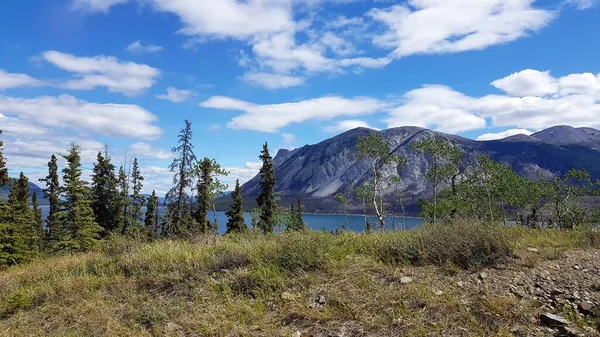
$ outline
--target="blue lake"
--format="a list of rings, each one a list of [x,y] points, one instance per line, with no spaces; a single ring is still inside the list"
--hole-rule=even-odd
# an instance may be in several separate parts
[[[303,220],[311,229],[320,230],[334,231],[339,228],[345,227],[347,229],[359,232],[363,232],[365,228],[363,215],[348,215],[348,226],[345,226],[345,216],[336,214],[304,214]],[[386,229],[402,229],[404,219],[396,216],[394,224],[394,218],[388,217],[386,220]],[[224,234],[227,221],[227,215],[223,212],[217,212],[217,220],[219,224],[219,230],[220,234]],[[405,220],[407,229],[413,228],[423,223],[423,218],[407,217]],[[371,225],[371,229],[375,230],[379,228],[378,220],[374,217],[368,216],[367,219]],[[250,213],[244,213],[245,223],[250,227],[251,225],[251,217]],[[46,217],[49,211],[49,206],[42,206],[43,216]],[[208,216],[210,221],[214,220],[212,212]]]

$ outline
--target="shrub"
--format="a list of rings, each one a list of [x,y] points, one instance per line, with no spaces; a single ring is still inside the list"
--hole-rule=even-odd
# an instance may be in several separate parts
[[[442,264],[452,263],[464,269],[479,268],[495,264],[511,256],[513,252],[512,240],[506,228],[500,225],[486,223],[463,221],[448,223],[427,225],[417,233],[421,252],[421,258],[426,262]]]

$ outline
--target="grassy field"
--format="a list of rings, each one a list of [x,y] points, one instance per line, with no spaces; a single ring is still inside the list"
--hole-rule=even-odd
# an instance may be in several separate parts
[[[0,336],[296,336],[302,334],[318,336],[466,335],[511,336],[510,328],[523,320],[530,308],[512,297],[491,293],[467,306],[461,300],[461,288],[447,280],[454,275],[470,274],[491,266],[518,260],[524,265],[534,266],[544,260],[555,259],[566,250],[599,248],[600,236],[594,232],[512,229],[473,222],[428,227],[414,231],[361,234],[348,232],[336,235],[313,231],[267,236],[252,234],[221,238],[213,245],[212,239],[202,237],[186,241],[165,240],[143,243],[116,236],[96,251],[74,255],[50,257],[0,272]],[[540,250],[535,255],[528,252],[530,246]]]

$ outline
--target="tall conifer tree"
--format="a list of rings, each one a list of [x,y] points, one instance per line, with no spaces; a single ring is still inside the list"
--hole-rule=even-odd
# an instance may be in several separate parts
[[[60,190],[60,185],[58,171],[57,158],[53,153],[49,162],[48,163],[48,175],[44,178],[38,181],[46,183],[46,188],[43,190],[45,198],[49,200],[49,212],[46,221],[46,238],[50,246],[55,238],[54,232],[57,219],[57,214],[60,209],[60,200],[59,196]]]
[[[87,250],[93,247],[97,242],[103,229],[96,223],[90,200],[90,189],[87,185],[81,178],[82,173],[80,153],[80,147],[72,143],[67,154],[62,156],[67,161],[67,165],[63,170],[63,179],[64,185],[61,189],[65,208],[60,212],[59,219],[59,226],[57,226],[57,236],[58,242],[53,246],[56,250],[79,251]]]
[[[229,211],[225,212],[228,218],[227,227],[226,233],[238,233],[246,231],[246,226],[243,215],[243,200],[241,188],[239,182],[237,178],[235,188],[231,195],[233,202]]]
[[[258,227],[265,233],[272,233],[274,229],[277,219],[277,205],[275,199],[275,187],[276,181],[272,157],[269,153],[268,145],[266,141],[259,157],[262,162],[262,166],[260,170],[261,179],[260,183],[261,191],[256,200],[261,211]]]
[[[129,180],[127,175],[123,166],[120,166],[119,169],[117,182],[119,191],[118,216],[118,221],[120,228],[121,234],[125,234],[129,226],[130,222],[130,206],[131,200],[129,194]]]
[[[92,176],[92,186],[91,190],[92,208],[94,212],[96,221],[100,226],[104,228],[105,234],[112,232],[117,229],[118,224],[119,196],[117,188],[117,179],[115,173],[115,166],[111,163],[111,159],[108,155],[107,149],[103,152],[98,152],[96,163],[94,165]]]
[[[157,232],[158,222],[158,199],[154,190],[153,190],[151,195],[148,200],[147,205],[146,213],[144,223],[145,230],[149,236],[153,236]]]
[[[173,181],[173,186],[166,195],[168,212],[167,217],[167,228],[165,228],[167,235],[175,235],[180,234],[185,231],[183,220],[190,217],[189,197],[187,193],[188,189],[192,187],[193,170],[193,166],[196,161],[196,157],[193,150],[192,138],[193,134],[191,127],[191,122],[185,119],[185,125],[181,130],[178,137],[178,146],[174,147],[171,151],[177,155],[169,168],[171,172],[174,172]]]
[[[137,158],[135,158],[133,164],[133,168],[131,178],[132,185],[132,189],[133,193],[131,197],[131,209],[132,225],[139,226],[142,219],[144,215],[143,210],[145,203],[145,198],[141,195],[141,191],[143,187],[143,182],[144,178],[141,174],[138,163]]]

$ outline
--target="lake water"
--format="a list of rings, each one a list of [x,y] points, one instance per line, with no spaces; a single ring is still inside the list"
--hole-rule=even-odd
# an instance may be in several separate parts
[[[345,226],[345,216],[336,214],[304,214],[303,220],[311,229],[320,230],[334,231],[339,228]],[[364,231],[364,217],[361,215],[349,215],[347,229],[359,232]],[[403,221],[402,217],[396,217],[395,221],[395,225],[392,216],[386,219],[386,229],[402,229]],[[217,212],[217,218],[219,225],[219,230],[220,234],[224,234],[227,221],[227,215],[223,212]],[[409,229],[418,226],[423,222],[423,218],[406,217],[406,228]],[[367,217],[373,229],[378,229],[379,225],[376,217]],[[247,226],[251,227],[251,215],[245,212],[244,216]],[[46,217],[49,211],[49,206],[42,206],[43,217]],[[208,218],[211,222],[214,216],[210,213]]]

